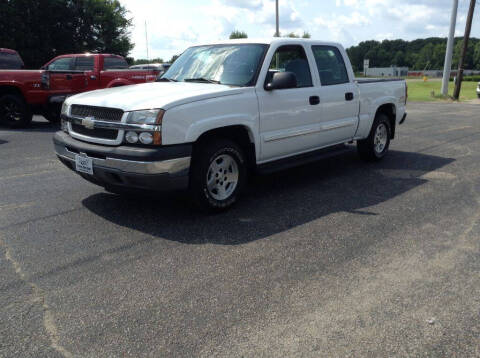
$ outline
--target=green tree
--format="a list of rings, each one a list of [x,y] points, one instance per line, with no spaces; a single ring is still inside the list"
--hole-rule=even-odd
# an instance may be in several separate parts
[[[16,49],[21,54],[28,68],[37,68],[55,56],[67,53],[100,52],[113,53],[126,56],[134,46],[129,37],[131,21],[127,16],[127,11],[117,0],[0,0],[0,43],[5,47]]]
[[[232,31],[229,37],[229,39],[237,39],[248,38],[248,37],[247,33],[242,31],[235,30],[233,31]]]
[[[171,64],[173,64],[178,58],[179,57],[181,56],[179,55],[173,55],[169,62]]]
[[[138,59],[134,60],[133,64],[136,65],[146,64],[153,63],[162,63],[165,61],[161,58],[155,58],[151,59]]]

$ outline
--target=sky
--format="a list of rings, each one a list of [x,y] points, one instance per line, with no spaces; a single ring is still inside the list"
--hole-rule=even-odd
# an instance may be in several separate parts
[[[313,39],[340,42],[347,48],[364,40],[404,39],[408,40],[430,37],[447,37],[453,0],[279,0],[280,14],[280,33],[294,32],[300,35],[305,31],[309,32]],[[275,32],[275,0],[119,0],[127,9],[133,21],[131,33],[135,47],[131,53],[134,58],[147,58],[147,48],[145,34],[145,21],[147,25],[149,58],[160,57],[167,61],[175,54],[179,54],[191,45],[227,39],[233,30],[245,31],[250,38],[259,38],[272,37]],[[468,8],[470,0],[459,0],[456,31],[456,36],[463,36]],[[480,37],[480,9],[475,13],[471,37]]]

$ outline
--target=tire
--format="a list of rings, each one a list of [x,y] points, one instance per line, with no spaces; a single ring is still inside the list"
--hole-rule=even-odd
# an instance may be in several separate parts
[[[391,134],[391,126],[389,118],[384,113],[379,113],[375,118],[369,136],[365,139],[357,142],[357,150],[360,157],[366,161],[379,161],[386,155],[389,149]]]
[[[11,128],[22,128],[28,126],[32,120],[33,115],[27,103],[21,97],[17,95],[8,94],[0,97],[0,123],[4,124]]]
[[[47,108],[43,111],[43,115],[50,123],[54,123],[55,124],[60,122],[61,108],[61,104],[49,104]]]
[[[217,139],[212,142],[202,145],[193,157],[190,173],[190,182],[189,186],[190,194],[195,205],[205,212],[217,212],[225,210],[229,208],[236,203],[241,193],[246,181],[246,176],[247,168],[244,154],[240,147],[232,141],[227,139]]]

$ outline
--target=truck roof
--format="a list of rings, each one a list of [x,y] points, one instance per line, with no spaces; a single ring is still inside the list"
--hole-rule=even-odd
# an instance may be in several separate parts
[[[0,52],[4,52],[13,54],[17,54],[17,51],[10,49],[4,48],[0,48]]]
[[[100,53],[102,54],[94,53],[79,53],[75,54],[64,54],[56,56],[55,58],[61,57],[65,57],[76,56],[76,57],[83,56],[89,56],[112,57],[116,57],[123,58],[122,56],[114,54]]]
[[[298,38],[280,37],[275,37],[271,38],[253,38],[226,40],[224,40],[196,45],[197,46],[213,45],[228,44],[259,44],[274,45],[302,44],[319,45],[342,46],[339,43],[322,41],[311,39]]]

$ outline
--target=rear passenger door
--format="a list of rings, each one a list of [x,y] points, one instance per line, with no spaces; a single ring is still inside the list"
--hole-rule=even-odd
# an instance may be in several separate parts
[[[95,63],[96,57],[94,56],[89,55],[85,56],[80,56],[76,57],[75,62],[75,70],[81,72],[83,76],[82,75],[83,83],[83,87],[85,91],[89,91],[94,90],[99,88],[99,80],[98,71],[95,71]]]
[[[271,57],[264,60],[269,62],[268,73],[258,80],[262,85],[257,87],[257,95],[259,104],[261,149],[261,161],[265,162],[308,151],[318,147],[318,136],[320,107],[313,97],[318,97],[318,90],[313,86],[312,69],[306,55],[303,45],[287,45],[278,47]],[[293,72],[297,79],[297,88],[279,89],[269,91],[265,90],[265,85],[271,81],[274,72]]]
[[[351,140],[355,134],[358,125],[359,103],[359,96],[357,86],[349,76],[344,59],[339,49],[335,46],[313,45],[312,50],[315,60],[321,84],[319,91],[322,105],[322,114],[320,118],[320,141],[322,146],[329,145]]]

